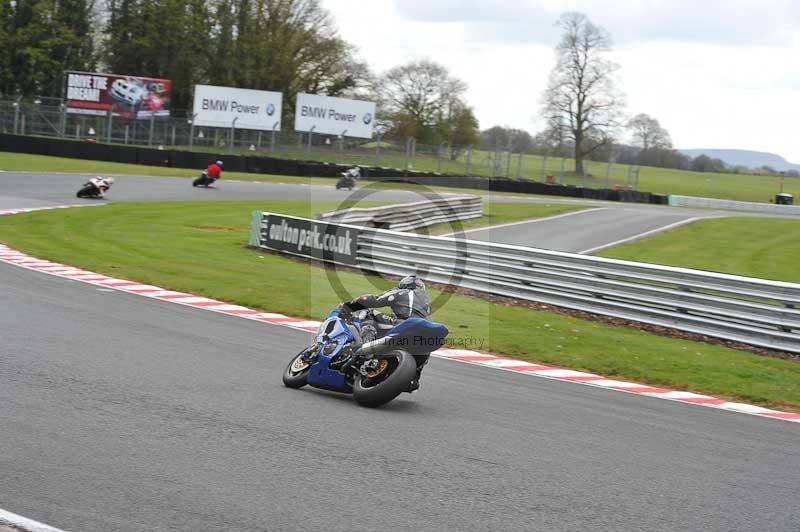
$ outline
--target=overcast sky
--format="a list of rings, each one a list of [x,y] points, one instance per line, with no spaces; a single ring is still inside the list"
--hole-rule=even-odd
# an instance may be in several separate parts
[[[378,73],[414,59],[428,58],[441,63],[470,86],[467,96],[483,128],[504,125],[536,132],[543,127],[538,117],[541,95],[554,62],[553,48],[560,36],[555,21],[563,11],[579,11],[610,32],[615,44],[611,57],[621,65],[617,86],[626,94],[628,115],[644,112],[656,117],[670,133],[677,148],[733,148],[775,152],[799,164],[800,160],[800,0],[322,0],[323,5],[331,12],[343,37],[358,47],[361,57]]]

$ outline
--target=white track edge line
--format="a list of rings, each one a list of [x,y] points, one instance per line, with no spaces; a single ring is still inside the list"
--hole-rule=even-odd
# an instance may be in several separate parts
[[[707,217],[694,217],[682,220],[629,237],[578,252],[578,254],[588,254],[625,243],[643,238],[658,233],[672,229],[706,218]]]
[[[534,218],[515,222],[511,222],[488,226],[479,227],[471,229],[455,232],[439,235],[437,236],[459,236],[457,235],[482,231],[486,231],[505,227],[543,222],[549,221],[570,216],[596,211],[609,209],[609,207],[595,207],[597,208],[584,209],[541,218]]]
[[[4,510],[0,507],[0,524],[4,524],[7,523],[15,527],[19,528],[24,532],[67,532],[65,531],[20,515]]]

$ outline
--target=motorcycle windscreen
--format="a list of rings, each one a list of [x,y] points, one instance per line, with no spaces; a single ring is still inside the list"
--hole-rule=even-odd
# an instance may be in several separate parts
[[[445,337],[450,333],[445,325],[418,318],[409,318],[396,326],[387,333],[387,336],[404,339],[403,344],[409,347],[411,351],[426,352],[432,352],[438,349],[444,345]]]

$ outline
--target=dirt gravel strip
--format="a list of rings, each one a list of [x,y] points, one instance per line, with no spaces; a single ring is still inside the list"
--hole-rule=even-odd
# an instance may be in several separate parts
[[[438,358],[536,377],[604,388],[616,391],[769,418],[800,423],[800,413],[778,411],[754,405],[729,401],[711,396],[607,378],[599,375],[546,365],[532,363],[501,356],[462,349],[443,348],[432,354]],[[74,267],[32,257],[0,243],[0,261],[43,273],[107,288],[241,318],[289,327],[315,333],[321,322],[257,310],[187,293],[164,289],[160,287],[112,277]]]

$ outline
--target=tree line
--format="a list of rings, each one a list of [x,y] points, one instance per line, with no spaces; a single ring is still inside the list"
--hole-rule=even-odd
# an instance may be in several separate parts
[[[413,137],[421,144],[435,145],[455,160],[468,145],[575,159],[575,174],[584,174],[583,162],[586,158],[704,171],[729,171],[722,161],[702,156],[692,159],[673,149],[669,134],[654,117],[642,113],[626,120],[624,96],[614,83],[618,66],[607,57],[612,45],[611,36],[581,13],[569,12],[557,19],[562,35],[554,50],[556,58],[539,114],[547,126],[534,135],[522,130],[496,126],[482,131],[466,97],[467,85],[431,60],[415,60],[377,75],[358,57],[357,50],[339,35],[330,15],[317,0],[96,0],[27,0],[0,0],[0,97],[62,96],[64,70],[101,71],[173,80],[172,108],[185,110],[192,106],[192,87],[199,83],[283,92],[285,119],[292,121],[297,93],[302,92],[368,99],[378,102],[377,128],[385,140]],[[618,141],[624,131],[633,139],[628,145]]]
[[[413,61],[377,76],[358,58],[357,51],[339,35],[330,15],[317,0],[105,0],[98,6],[92,0],[0,0],[0,96],[61,97],[64,70],[100,71],[173,80],[172,109],[189,109],[192,104],[192,87],[199,83],[283,92],[285,118],[291,122],[298,92],[370,99],[378,102],[381,131],[388,137],[416,137],[421,144],[446,144],[452,157],[478,140],[478,123],[464,96],[466,84],[450,75],[446,68],[429,60]]]

